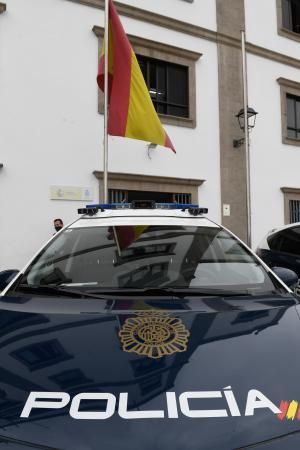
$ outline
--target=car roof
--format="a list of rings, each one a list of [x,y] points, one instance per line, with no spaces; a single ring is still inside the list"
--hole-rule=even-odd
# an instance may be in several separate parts
[[[280,231],[291,228],[300,227],[300,222],[293,222],[295,223],[288,224],[275,228],[271,229],[267,234],[267,238],[268,237],[272,235],[275,234]]]

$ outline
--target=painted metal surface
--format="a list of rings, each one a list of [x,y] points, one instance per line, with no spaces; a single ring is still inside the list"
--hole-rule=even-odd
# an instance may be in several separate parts
[[[285,442],[276,438],[289,433],[286,448],[298,448],[300,441],[300,425],[297,415],[299,396],[299,363],[297,358],[300,335],[299,309],[298,302],[291,294],[270,297],[266,296],[245,298],[187,297],[179,301],[168,297],[85,299],[38,297],[2,297],[0,304],[0,435],[16,440],[8,444],[1,438],[0,449],[15,449],[38,448],[75,450],[122,449],[203,449],[207,450],[247,448],[250,444],[275,439],[263,448],[274,450],[285,447]],[[135,352],[124,351],[120,334],[126,327],[126,321],[134,321],[141,316],[150,320],[153,315],[170,318],[184,326],[186,341],[184,350],[155,358]],[[70,407],[75,396],[82,393],[99,394],[107,393],[116,398],[116,410],[108,419],[76,419],[70,415]],[[27,417],[20,417],[30,392],[62,392],[71,398],[64,408],[34,408]],[[245,415],[250,390],[258,390],[278,408],[286,407],[279,416],[267,408],[256,408],[252,415]],[[188,411],[225,410],[223,417],[188,417],[182,400],[190,393],[208,392],[221,392],[219,398],[191,398],[188,402]],[[90,400],[80,402],[80,411],[98,413],[106,410],[106,402]],[[127,412],[140,413],[147,411],[144,419],[120,417],[121,393],[127,394]],[[235,415],[226,402],[225,387],[233,393],[239,413]],[[171,401],[176,402],[178,417],[170,417]],[[156,338],[152,331],[143,329],[141,334],[149,340]],[[168,335],[160,330],[160,340],[164,342]],[[146,418],[154,412],[160,411],[160,417]]]

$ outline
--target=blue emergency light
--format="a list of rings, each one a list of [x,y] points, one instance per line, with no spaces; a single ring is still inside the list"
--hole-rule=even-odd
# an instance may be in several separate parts
[[[90,204],[86,205],[86,208],[96,208],[105,210],[110,209],[110,210],[115,209],[180,209],[197,208],[200,206],[196,204],[174,203],[158,203],[154,202],[153,204],[147,201],[147,203],[143,201],[137,205],[137,202],[125,203],[119,203],[97,204]]]
[[[91,204],[86,205],[86,208],[82,208],[78,209],[78,214],[87,214],[91,216],[96,214],[100,209],[100,211],[121,209],[159,209],[176,210],[180,210],[184,211],[187,210],[190,214],[195,216],[208,213],[208,208],[201,208],[198,204],[178,203],[158,203],[154,201],[150,200],[135,200],[135,201],[124,203]]]

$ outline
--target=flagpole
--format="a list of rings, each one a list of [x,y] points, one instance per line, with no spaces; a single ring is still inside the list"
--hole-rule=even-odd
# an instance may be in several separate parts
[[[108,50],[109,28],[109,0],[105,0],[105,15],[104,38],[104,134],[103,145],[104,149],[103,154],[103,199],[104,203],[108,203],[108,125],[107,127],[108,121]]]
[[[250,248],[252,244],[251,216],[251,192],[250,185],[251,181],[250,176],[250,156],[249,133],[248,110],[248,91],[247,68],[247,64],[246,41],[246,35],[244,30],[241,31],[242,51],[242,64],[243,86],[243,97],[245,129],[244,128],[245,138],[246,166],[246,190],[247,224],[247,243]]]
[[[118,252],[119,257],[121,257],[121,250],[117,234],[116,228],[114,227],[113,226],[113,231],[116,244]]]

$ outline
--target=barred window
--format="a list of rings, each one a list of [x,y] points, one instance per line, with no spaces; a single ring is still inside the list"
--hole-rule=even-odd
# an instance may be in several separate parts
[[[190,204],[192,199],[191,198],[191,194],[189,193],[179,193],[174,195],[174,201],[178,203],[181,203]]]
[[[109,203],[118,203],[127,202],[128,200],[128,191],[125,190],[109,189],[108,195],[109,197]]]
[[[289,200],[289,207],[290,219],[290,223],[300,222],[300,200]]]
[[[142,191],[138,191],[118,189],[109,189],[109,203],[115,203],[130,202],[133,200],[153,200],[159,203],[166,203],[171,202],[184,203],[188,204],[192,203],[192,193],[182,193],[162,192]]]

